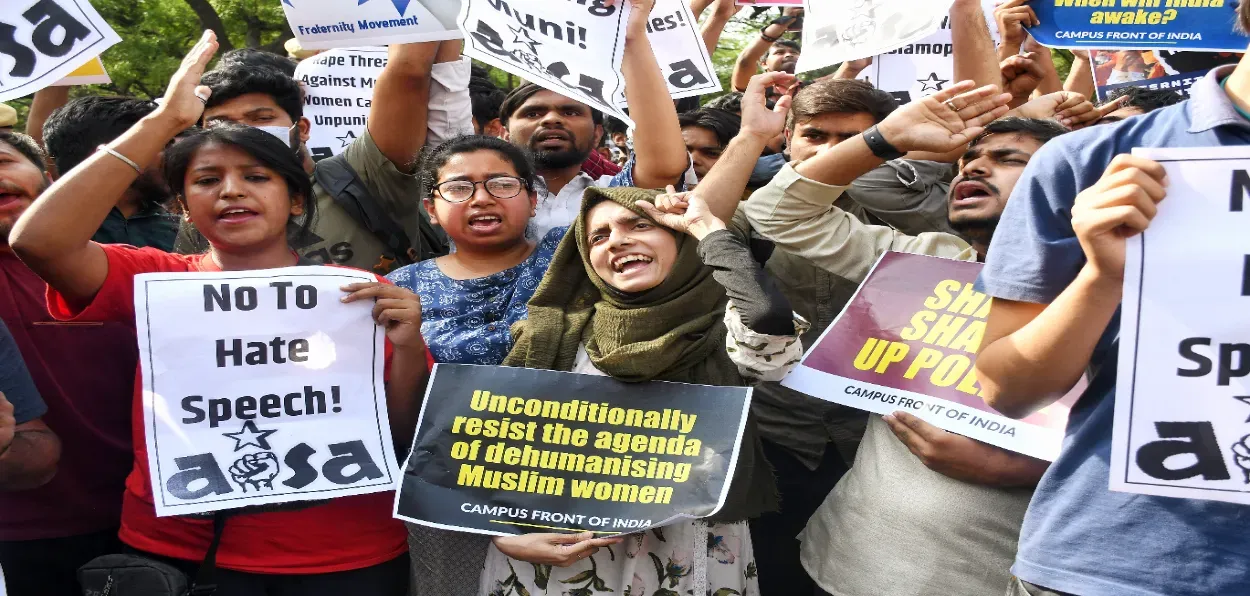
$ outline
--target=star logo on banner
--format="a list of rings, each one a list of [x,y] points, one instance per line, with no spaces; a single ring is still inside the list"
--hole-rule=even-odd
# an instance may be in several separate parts
[[[398,12],[400,16],[404,16],[407,8],[410,3],[410,0],[390,0]],[[358,0],[358,6],[363,5],[371,0]]]
[[[349,130],[345,135],[335,138],[340,140],[342,144],[342,148],[345,148],[355,141],[357,137],[354,132]]]
[[[255,446],[265,450],[271,450],[267,437],[277,432],[277,430],[259,430],[254,421],[249,420],[244,423],[243,427],[240,431],[231,433],[222,433],[223,435],[236,441],[235,452],[239,451],[248,446]]]
[[[1250,405],[1250,395],[1244,395],[1242,396],[1234,396],[1234,399],[1238,400],[1247,405]],[[1247,423],[1250,423],[1250,416],[1246,420]]]
[[[927,78],[918,80],[916,81],[922,84],[921,93],[928,92],[937,92],[942,90],[943,85],[949,82],[949,80],[940,79],[935,73],[931,73]]]
[[[537,54],[537,46],[541,44],[530,37],[528,30],[521,26],[515,28],[509,27],[509,28],[514,34],[514,39],[513,43],[525,45],[529,47],[531,54]]]

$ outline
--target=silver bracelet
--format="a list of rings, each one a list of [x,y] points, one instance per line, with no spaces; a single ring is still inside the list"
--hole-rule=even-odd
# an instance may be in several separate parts
[[[143,170],[137,163],[113,149],[103,144],[102,144],[97,147],[97,149],[105,152],[113,156],[133,168],[138,174],[142,175]]]

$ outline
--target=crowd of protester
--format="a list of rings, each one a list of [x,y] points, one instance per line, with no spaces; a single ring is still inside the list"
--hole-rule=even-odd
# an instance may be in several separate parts
[[[504,365],[646,380],[757,387],[727,501],[715,516],[616,537],[542,532],[495,538],[393,520],[391,492],[236,512],[215,553],[220,596],[347,594],[440,596],[552,594],[834,596],[916,595],[1146,596],[1250,593],[1250,513],[1241,505],[1113,492],[1107,488],[1126,236],[1145,230],[1168,186],[1160,164],[1128,154],[1135,147],[1222,146],[1250,143],[1250,62],[1213,70],[1188,93],[1131,87],[1096,103],[1088,54],[1079,53],[1066,81],[1025,28],[1038,20],[1024,0],[1010,0],[993,13],[1002,40],[996,47],[979,0],[954,0],[950,14],[955,84],[905,105],[858,77],[873,59],[850,61],[817,80],[794,76],[803,11],[789,7],[751,39],[733,66],[730,92],[698,103],[672,101],[645,31],[654,0],[631,0],[622,67],[633,129],[591,107],[532,83],[502,90],[451,41],[393,45],[372,95],[368,126],[340,155],[314,162],[296,61],[316,54],[288,44],[291,58],[243,48],[220,55],[209,31],[188,52],[160,101],[41,91],[20,134],[14,110],[0,103],[0,563],[11,596],[81,595],[76,570],[98,556],[121,552],[148,557],[194,576],[216,534],[211,517],[157,517],[146,452],[134,308],[133,277],[141,273],[233,271],[320,264],[370,271],[376,281],[345,287],[344,301],[376,300],[388,347],[386,401],[395,444],[410,445],[432,363]],[[903,412],[881,417],[813,398],[778,384],[832,322],[886,250],[985,263],[977,286],[994,298],[975,368],[988,405],[1017,418],[1051,404],[1087,377],[1058,459],[1050,463],[944,431]],[[732,0],[693,0],[711,50],[738,8]]]

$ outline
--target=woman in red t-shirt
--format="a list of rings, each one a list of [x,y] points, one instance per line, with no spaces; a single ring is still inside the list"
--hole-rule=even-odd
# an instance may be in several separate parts
[[[256,128],[232,125],[196,130],[165,150],[172,139],[200,119],[209,89],[197,84],[218,43],[206,32],[174,75],[160,108],[56,182],[28,210],[11,235],[12,247],[49,285],[48,302],[54,317],[76,321],[134,321],[133,277],[138,273],[267,269],[296,265],[299,261],[287,238],[306,232],[315,208],[310,181],[295,153],[277,138]],[[228,519],[217,557],[219,596],[263,594],[406,594],[408,579],[406,533],[402,524],[391,518],[392,492],[334,499],[324,504],[293,510],[235,514]],[[430,362],[420,331],[421,305],[415,294],[379,279],[375,282],[345,286],[344,302],[375,299],[374,318],[387,331],[387,403],[393,437],[402,444],[411,439]],[[190,256],[168,254],[154,249],[94,243],[89,239],[145,165],[157,163],[164,149],[166,178],[188,218],[212,245],[207,254]],[[120,537],[128,546],[192,572],[205,555],[212,533],[210,520],[155,516],[141,416],[141,378],[137,378],[133,410],[135,466],[126,483]]]

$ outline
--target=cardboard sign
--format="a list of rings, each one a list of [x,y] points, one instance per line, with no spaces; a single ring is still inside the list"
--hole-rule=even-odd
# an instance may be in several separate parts
[[[872,64],[862,72],[860,77],[880,89],[891,93],[903,104],[936,93],[957,82],[954,78],[953,43],[949,16],[942,19],[938,31],[927,37],[875,57]],[[984,0],[982,3],[991,37],[996,43],[1000,40],[992,15],[997,0]]]
[[[309,50],[447,40],[460,38],[461,34],[455,25],[455,17],[459,9],[459,0],[280,0],[291,30],[302,47]]]
[[[1212,69],[1221,65],[1238,63],[1242,55],[1237,53],[1181,52],[1163,50],[1128,50],[1114,51],[1090,50],[1090,57],[1093,69],[1097,98],[1102,102],[1115,90],[1130,87],[1172,90],[1187,98],[1189,87],[1204,76]]]
[[[1134,149],[1134,154],[1162,163],[1171,184],[1147,231],[1128,240],[1119,340],[1119,355],[1110,479],[1111,490],[1163,496],[1216,500],[1250,505],[1250,336],[1246,305],[1250,298],[1250,245],[1244,230],[1250,222],[1250,147],[1225,146],[1216,148]]]
[[[742,6],[781,7],[798,7],[803,5],[802,0],[736,0],[736,5]]]
[[[658,0],[650,16],[647,29],[650,44],[668,84],[670,95],[674,99],[721,92],[722,87],[710,55],[698,29],[698,25],[685,0]],[[616,105],[623,109],[627,104],[622,87],[616,98]]]
[[[367,273],[332,267],[294,267],[246,272],[141,274],[135,277],[135,300],[143,384],[143,412],[149,468],[158,516],[193,514],[256,505],[330,498],[393,490],[397,476],[383,385],[384,333],[372,322],[372,302],[341,304],[342,284],[377,281]]]
[[[1041,24],[1029,29],[1030,34],[1041,43],[1050,47],[1076,49],[1095,48],[1109,50],[1134,49],[1157,49],[1243,52],[1250,40],[1236,29],[1237,2],[1217,0],[1048,0],[1030,3]]]
[[[807,72],[847,61],[879,55],[918,41],[936,32],[946,17],[953,0],[805,0],[804,23],[802,35],[802,51],[796,69],[797,73]]]
[[[1083,386],[1053,405],[1022,420],[1008,419],[987,406],[981,399],[973,366],[984,332],[991,299],[972,288],[982,264],[890,251],[881,257],[850,302],[782,384],[817,398],[881,414],[904,410],[942,429],[1042,459],[1053,460],[1058,454],[1070,406]]]
[[[120,38],[86,0],[5,0],[4,9],[0,16],[0,102],[29,95],[62,79],[118,42]]]
[[[661,382],[627,383],[601,376],[505,367],[437,364],[426,396],[416,436],[395,504],[395,517],[428,526],[492,535],[558,531],[592,531],[603,535],[633,532],[667,524],[677,519],[710,516],[720,509],[727,497],[750,404],[751,389]]]
[[[342,48],[327,51],[300,62],[294,75],[304,86],[304,115],[312,121],[311,136],[306,144],[314,160],[321,160],[339,154],[364,133],[371,106],[374,86],[388,60],[387,48]]]

